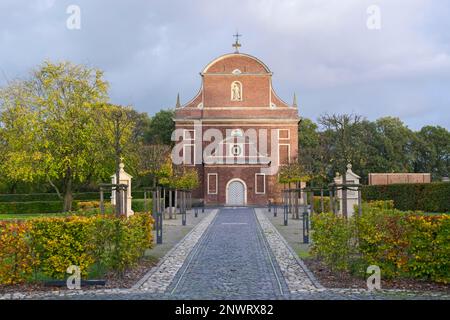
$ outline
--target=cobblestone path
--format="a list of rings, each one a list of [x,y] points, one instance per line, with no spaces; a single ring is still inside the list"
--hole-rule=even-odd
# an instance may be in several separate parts
[[[237,298],[256,298],[264,296],[278,297],[290,292],[275,258],[270,249],[257,220],[253,209],[245,208],[234,208],[232,209],[222,209],[187,261],[180,270],[168,289],[168,293],[178,295],[191,295],[199,297],[210,298],[226,297],[230,299]]]

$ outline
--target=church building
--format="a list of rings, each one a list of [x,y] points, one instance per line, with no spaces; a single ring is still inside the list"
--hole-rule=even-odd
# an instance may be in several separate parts
[[[179,139],[182,143],[181,154],[183,158],[183,165],[196,168],[201,186],[193,192],[193,198],[200,199],[208,205],[267,205],[268,201],[279,201],[282,187],[278,182],[279,167],[296,160],[298,152],[298,127],[299,119],[295,95],[291,106],[278,97],[273,88],[271,70],[259,59],[251,55],[238,52],[240,45],[238,36],[234,45],[236,52],[222,55],[210,62],[200,73],[202,82],[200,90],[188,103],[181,105],[178,97],[174,118],[176,129],[182,132]],[[214,143],[215,147],[208,151],[208,145]]]

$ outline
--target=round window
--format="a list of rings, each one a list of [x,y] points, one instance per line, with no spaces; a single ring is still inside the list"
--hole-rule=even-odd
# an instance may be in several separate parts
[[[242,152],[241,146],[237,145],[233,145],[233,146],[231,150],[232,155],[235,156],[240,156]]]

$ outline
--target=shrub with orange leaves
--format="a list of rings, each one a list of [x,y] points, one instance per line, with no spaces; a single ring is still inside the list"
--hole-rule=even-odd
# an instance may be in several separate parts
[[[112,270],[122,272],[137,263],[144,254],[145,250],[153,246],[152,228],[154,223],[153,219],[149,214],[137,213],[128,219],[123,217],[117,218],[110,215],[75,216],[52,218],[42,218],[32,219],[26,222],[0,222],[0,284],[15,284],[29,280],[36,271],[41,275],[55,279],[64,279],[67,275],[66,271],[69,266],[74,265],[79,266],[82,276],[86,277],[95,265],[102,267],[104,271]]]
[[[24,222],[20,223],[16,222],[0,222],[0,284],[15,284],[23,282],[31,277],[35,265],[37,265],[37,261],[33,255],[29,241],[26,235],[29,230],[29,224]]]
[[[383,277],[390,278],[396,277],[415,278],[450,284],[450,215],[446,214],[436,215],[428,215],[422,212],[410,212],[388,209],[381,202],[373,204],[363,204],[362,216],[356,215],[346,221],[341,217],[337,217],[330,213],[326,214],[318,214],[313,217],[313,239],[312,252],[332,269],[351,270],[359,274],[365,274],[365,269],[370,265],[379,265]]]

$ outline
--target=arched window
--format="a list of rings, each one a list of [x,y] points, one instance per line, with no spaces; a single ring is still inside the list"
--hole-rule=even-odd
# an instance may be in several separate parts
[[[242,86],[241,82],[237,81],[233,81],[231,85],[231,100],[234,101],[242,101],[243,99],[242,100],[243,93]]]

